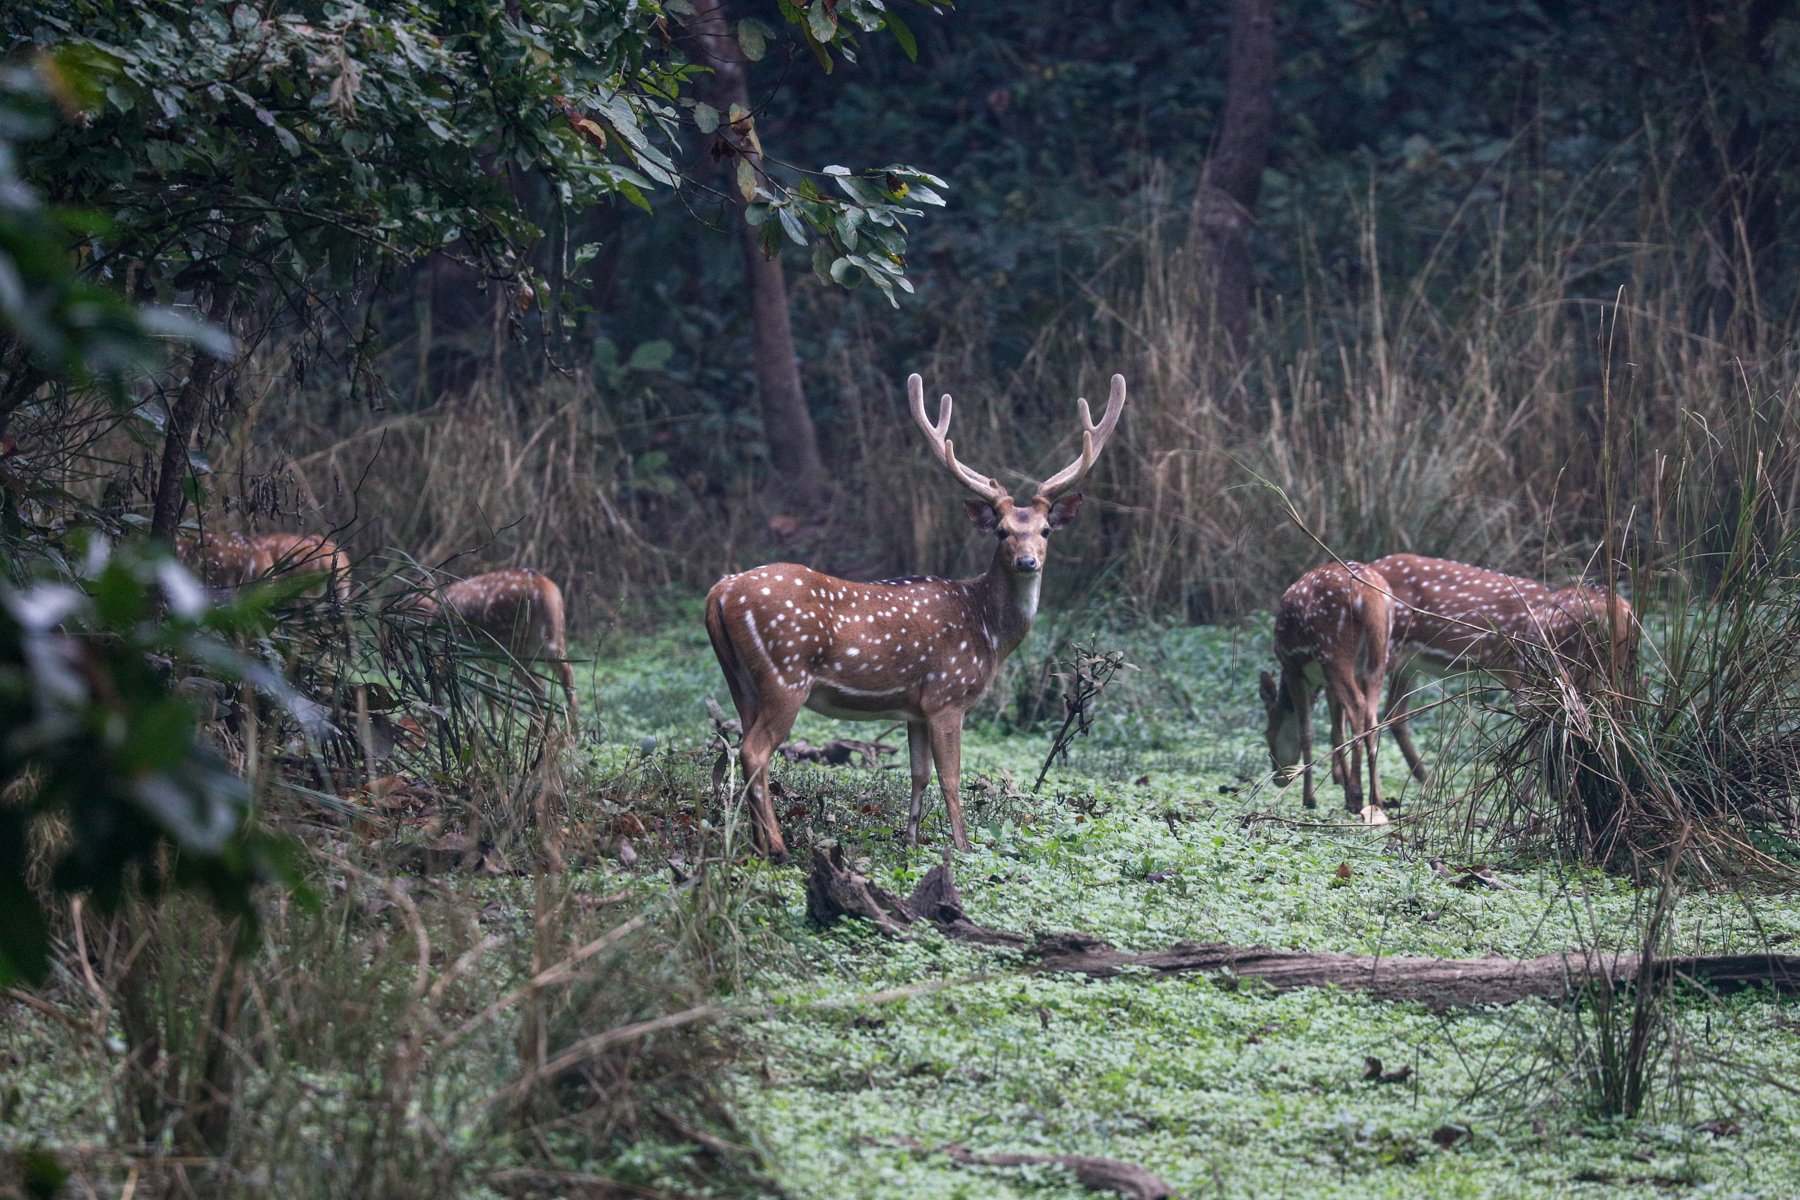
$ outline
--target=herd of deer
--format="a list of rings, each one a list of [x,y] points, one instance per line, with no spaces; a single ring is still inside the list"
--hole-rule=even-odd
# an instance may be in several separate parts
[[[935,423],[926,414],[921,377],[908,378],[910,410],[943,468],[975,497],[964,502],[971,523],[998,543],[986,574],[961,581],[914,576],[859,584],[786,562],[723,577],[707,594],[704,622],[743,726],[741,762],[758,848],[776,862],[788,855],[770,798],[769,765],[803,707],[839,719],[905,722],[912,778],[907,840],[917,843],[927,789],[935,766],[956,848],[969,848],[959,792],[962,723],[1004,662],[1033,629],[1050,534],[1074,520],[1083,497],[1070,489],[1090,470],[1118,424],[1126,402],[1126,380],[1114,374],[1107,407],[1098,425],[1080,398],[1081,453],[1020,506],[1001,484],[959,462],[948,434],[953,405],[944,394]],[[1488,671],[1517,695],[1529,680],[1548,674],[1578,694],[1630,676],[1638,627],[1626,599],[1584,585],[1553,591],[1535,581],[1449,561],[1396,553],[1370,563],[1332,562],[1305,573],[1281,598],[1273,631],[1279,673],[1262,673],[1268,752],[1279,779],[1303,778],[1303,803],[1314,808],[1310,711],[1322,690],[1330,711],[1332,775],[1343,788],[1347,809],[1373,823],[1386,822],[1377,768],[1379,733],[1390,727],[1414,775],[1425,775],[1406,723],[1418,671]],[[574,718],[576,698],[559,586],[536,570],[511,568],[454,582],[433,596],[411,592],[399,605],[420,618],[454,623],[504,650],[536,691],[530,662],[553,664]],[[214,586],[238,586],[291,569],[318,572],[339,599],[349,596],[350,562],[337,545],[318,535],[224,533],[186,539],[180,553]]]
[[[921,377],[908,379],[910,410],[944,469],[976,497],[964,501],[970,521],[998,542],[987,573],[971,579],[904,578],[858,584],[787,562],[762,566],[722,578],[708,593],[704,621],[744,729],[740,756],[758,847],[774,861],[788,857],[769,792],[769,764],[803,707],[840,719],[906,722],[912,775],[908,841],[917,843],[926,790],[935,764],[956,848],[969,848],[959,794],[960,740],[964,716],[1033,627],[1050,534],[1075,518],[1083,496],[1070,490],[1102,452],[1126,405],[1126,380],[1114,374],[1105,414],[1097,425],[1080,398],[1081,451],[1073,462],[1038,487],[1029,505],[1018,505],[1005,487],[960,462],[947,436],[953,400],[943,395],[936,423],[927,418]],[[1349,809],[1373,824],[1386,822],[1376,766],[1379,733],[1389,726],[1415,775],[1424,773],[1405,720],[1418,671],[1488,671],[1515,693],[1544,672],[1578,693],[1630,676],[1638,629],[1627,600],[1593,586],[1551,590],[1536,582],[1450,561],[1397,553],[1368,564],[1335,561],[1305,573],[1281,598],[1273,633],[1280,674],[1262,674],[1269,754],[1279,778],[1303,777],[1303,803],[1315,806],[1309,714],[1318,692],[1325,692],[1332,720],[1332,769]],[[1366,804],[1360,780],[1366,758],[1369,784]]]
[[[568,659],[563,598],[557,583],[531,568],[513,568],[485,573],[450,583],[434,594],[413,590],[399,597],[393,608],[411,617],[443,623],[504,654],[527,687],[541,697],[542,691],[529,664],[545,661],[555,670],[564,692],[571,722],[579,715],[572,667]],[[212,588],[233,589],[296,571],[322,577],[316,595],[329,593],[340,601],[350,598],[352,583],[350,559],[333,541],[320,535],[279,533],[251,537],[238,532],[201,532],[177,540],[177,553]]]

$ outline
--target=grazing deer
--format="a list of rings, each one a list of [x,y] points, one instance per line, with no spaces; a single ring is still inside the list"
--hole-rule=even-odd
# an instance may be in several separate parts
[[[520,678],[541,701],[545,694],[529,664],[543,660],[552,663],[564,691],[571,723],[577,721],[579,713],[573,670],[567,652],[564,600],[558,584],[533,568],[512,568],[485,573],[448,585],[442,591],[442,604],[427,595],[413,594],[399,606],[429,618],[444,619],[446,612],[482,640],[494,644],[508,656]]]
[[[243,586],[262,577],[271,569],[271,559],[252,539],[238,532],[202,532],[194,536],[177,537],[175,547],[178,558],[195,571],[203,583],[215,589],[229,589]]]
[[[1414,775],[1423,781],[1425,772],[1406,723],[1411,693],[1420,668],[1433,671],[1480,670],[1493,674],[1516,695],[1527,673],[1547,658],[1560,665],[1577,693],[1592,691],[1616,672],[1628,680],[1634,672],[1639,629],[1628,601],[1601,588],[1575,586],[1552,592],[1539,582],[1452,561],[1395,553],[1369,564],[1388,581],[1396,606],[1392,678],[1382,722],[1390,727]]]
[[[348,557],[331,539],[315,534],[274,533],[252,538],[252,544],[265,558],[264,574],[276,575],[299,571],[323,574],[326,582],[316,591],[308,591],[317,599],[329,594],[341,602],[349,599],[351,580],[351,565]]]
[[[1077,400],[1083,429],[1081,454],[1040,486],[1029,504],[1020,507],[1000,484],[959,463],[947,434],[952,412],[951,396],[943,395],[936,425],[926,418],[921,377],[907,379],[911,412],[946,472],[978,498],[963,502],[975,527],[999,540],[987,573],[957,581],[918,577],[858,584],[785,562],[724,577],[708,593],[705,612],[707,630],[745,731],[740,752],[758,846],[774,861],[788,855],[769,796],[768,766],[802,707],[846,720],[903,720],[907,723],[912,788],[907,840],[915,845],[934,762],[957,849],[969,848],[959,794],[961,728],[965,712],[985,692],[999,665],[1032,630],[1047,551],[1047,535],[1072,521],[1083,499],[1068,489],[1089,471],[1117,424],[1126,400],[1126,380],[1114,374],[1105,416],[1094,425],[1086,399]]]
[[[1330,563],[1307,572],[1283,594],[1275,621],[1274,644],[1281,670],[1279,678],[1266,671],[1261,674],[1260,691],[1268,721],[1265,732],[1271,761],[1279,776],[1303,775],[1303,802],[1306,808],[1316,808],[1312,769],[1310,712],[1319,689],[1325,691],[1331,716],[1332,775],[1344,788],[1346,808],[1373,824],[1385,822],[1377,766],[1380,694],[1388,669],[1396,606],[1389,600],[1390,584],[1369,565]],[[1368,804],[1364,807],[1361,778],[1365,745],[1368,765]],[[1345,725],[1349,728],[1350,764],[1344,763]]]

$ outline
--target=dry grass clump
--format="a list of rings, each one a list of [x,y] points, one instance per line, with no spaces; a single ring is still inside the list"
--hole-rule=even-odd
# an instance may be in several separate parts
[[[1642,457],[1651,478],[1640,489],[1627,480],[1618,490],[1651,501],[1619,522],[1625,535],[1603,543],[1598,559],[1613,588],[1631,590],[1647,632],[1636,664],[1612,663],[1592,692],[1571,687],[1570,664],[1546,660],[1514,702],[1515,722],[1489,724],[1488,740],[1475,744],[1468,813],[1488,812],[1501,828],[1545,834],[1559,853],[1652,878],[1677,860],[1682,870],[1714,885],[1756,876],[1790,881],[1799,862],[1800,808],[1795,790],[1800,774],[1800,598],[1793,585],[1800,558],[1800,524],[1794,504],[1795,400],[1787,391],[1745,396],[1738,411],[1704,423],[1698,416],[1669,453]],[[1606,444],[1625,447],[1640,431],[1621,419],[1607,422]],[[1608,453],[1608,459],[1631,471],[1641,460]],[[1606,664],[1605,647],[1592,647],[1589,656]]]

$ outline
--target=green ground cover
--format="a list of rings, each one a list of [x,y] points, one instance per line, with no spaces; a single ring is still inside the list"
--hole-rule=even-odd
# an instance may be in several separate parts
[[[793,1198],[1077,1197],[1089,1194],[1057,1167],[973,1168],[921,1150],[959,1142],[978,1152],[1093,1153],[1145,1164],[1189,1197],[1799,1196],[1800,1005],[1761,993],[1676,995],[1648,1112],[1633,1122],[1597,1119],[1573,1063],[1593,1045],[1591,1015],[1538,1002],[1446,1014],[1325,988],[1278,995],[1255,980],[1125,977],[1104,981],[1032,973],[1016,955],[947,941],[932,930],[894,941],[853,920],[822,931],[806,918],[801,868],[752,863],[721,877],[741,955],[713,971],[711,998],[732,1006],[726,1090],[776,1184]],[[1344,824],[1328,781],[1314,814],[1267,785],[1254,681],[1269,655],[1266,623],[1231,628],[1100,627],[1098,644],[1123,648],[1139,668],[1105,696],[1096,730],[1032,793],[1050,737],[1017,721],[1045,666],[1045,630],[1019,653],[965,739],[966,800],[976,848],[955,863],[966,905],[977,922],[1026,933],[1078,929],[1138,951],[1187,940],[1393,955],[1524,957],[1584,945],[1634,946],[1648,897],[1622,879],[1571,868],[1440,815],[1401,835]],[[710,800],[711,732],[702,697],[726,694],[697,621],[596,655],[581,673],[600,726],[570,773],[571,817],[600,829],[626,812],[647,822],[635,868],[580,854],[568,879],[586,939],[632,912],[675,914],[666,854],[695,855],[692,826],[730,821]],[[42,1144],[72,1158],[115,1143],[113,1084],[123,1048],[15,1006],[0,1029],[0,1151]],[[902,894],[943,852],[938,803],[921,849],[896,844],[909,790],[904,769],[874,771],[777,762],[790,845],[836,839],[882,884]],[[479,972],[445,995],[431,1040],[532,975],[532,877],[405,876],[434,941],[433,982],[479,933],[497,940]],[[312,942],[298,914],[268,935],[282,962],[398,1008],[414,990],[414,945],[395,907],[378,908],[350,875]],[[331,1160],[293,1150],[338,1136],[346,1170],[355,1156],[356,1060],[306,1049],[291,1074],[265,1073],[244,1101],[291,1144],[290,1194],[340,1194],[299,1184]],[[470,1112],[521,1068],[518,1025],[496,1022],[434,1066],[436,1083],[414,1102],[476,1173],[515,1166],[531,1147],[494,1139]],[[1766,949],[1800,937],[1791,896],[1723,891],[1684,893],[1673,913],[1673,945],[1699,953]],[[624,1179],[664,1195],[746,1195],[743,1178],[706,1185],[704,1152],[568,1133],[543,1144],[564,1168]],[[1431,811],[1459,790],[1455,705],[1419,722],[1419,741],[1447,783],[1421,790],[1389,747],[1384,775],[1406,811]],[[1515,887],[1504,892],[1446,887],[1429,859],[1465,866],[1480,857]],[[392,849],[335,834],[327,851],[392,873]],[[804,715],[794,734],[814,742],[878,732]],[[607,1019],[631,1020],[691,1002],[677,989]],[[1363,1078],[1369,1056],[1409,1077],[1386,1085]],[[624,962],[595,960],[596,979]]]
[[[1011,956],[948,942],[934,933],[894,942],[853,921],[823,932],[806,922],[797,867],[765,881],[788,900],[771,927],[793,952],[751,983],[779,1000],[749,1031],[762,1052],[737,1080],[737,1097],[792,1193],[808,1197],[1073,1197],[1084,1192],[1057,1168],[970,1168],[907,1147],[961,1142],[980,1152],[1077,1152],[1143,1162],[1189,1196],[1479,1196],[1711,1194],[1772,1197],[1800,1194],[1800,1152],[1794,1141],[1800,1009],[1762,994],[1680,998],[1653,1112],[1637,1123],[1597,1122],[1585,1113],[1570,1061],[1575,1015],[1538,1002],[1446,1015],[1326,989],[1284,994],[1202,978],[1087,980],[1022,973]],[[1391,955],[1529,956],[1584,944],[1631,945],[1645,899],[1626,882],[1520,856],[1488,857],[1517,891],[1461,891],[1442,884],[1427,857],[1467,862],[1471,847],[1442,821],[1400,839],[1335,823],[1336,788],[1324,786],[1316,815],[1266,786],[1254,677],[1269,656],[1266,628],[1139,630],[1098,635],[1144,668],[1105,700],[1105,718],[1036,796],[1029,793],[1048,735],[1014,731],[990,708],[964,742],[975,852],[956,861],[967,908],[980,923],[1023,931],[1080,929],[1134,950],[1202,940]],[[907,790],[904,768],[878,773],[783,763],[776,773],[809,812],[786,823],[795,842],[836,837],[884,884],[903,894],[940,851],[896,846]],[[665,755],[702,738],[701,694],[726,699],[703,638],[682,628],[605,665],[598,675],[610,742],[626,753],[652,733]],[[1800,934],[1790,898],[1724,892],[1687,894],[1677,907],[1675,944],[1702,952],[1760,949]],[[1384,759],[1389,790],[1428,807],[1443,794],[1419,795],[1391,745]],[[794,734],[815,742],[870,733],[804,714]],[[1364,1081],[1365,1055],[1414,1069],[1404,1085]],[[871,993],[936,981],[946,987],[888,1003],[856,1003]],[[1421,747],[1445,752],[1451,719],[1421,721]],[[1720,1138],[1693,1126],[1723,1118],[1742,1130]],[[1471,1131],[1444,1149],[1430,1135],[1456,1125]],[[1014,661],[1031,671],[1032,645]]]

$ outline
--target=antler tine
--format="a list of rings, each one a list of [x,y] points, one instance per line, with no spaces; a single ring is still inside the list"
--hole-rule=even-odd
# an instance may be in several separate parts
[[[1086,398],[1078,398],[1078,409],[1083,428],[1081,453],[1075,461],[1041,484],[1037,490],[1038,498],[1053,500],[1087,473],[1105,446],[1122,413],[1127,396],[1126,381],[1122,375],[1116,374],[1112,377],[1108,405],[1099,424],[1094,424]]]
[[[936,457],[954,477],[967,488],[991,504],[998,504],[1001,499],[1010,499],[1010,494],[996,481],[973,471],[956,460],[953,443],[947,437],[953,406],[951,395],[945,394],[941,398],[938,422],[934,424],[926,416],[921,375],[914,373],[907,380],[909,403],[915,420],[931,443]]]

